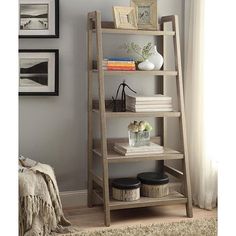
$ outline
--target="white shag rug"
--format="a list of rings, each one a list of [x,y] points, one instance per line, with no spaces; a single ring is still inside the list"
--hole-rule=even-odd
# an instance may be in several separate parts
[[[55,234],[62,236],[217,236],[217,218],[211,218],[209,219],[187,220],[176,222],[166,223],[146,225],[141,225],[111,229],[107,228],[107,229],[92,231],[84,231],[74,228],[77,232],[66,234]]]

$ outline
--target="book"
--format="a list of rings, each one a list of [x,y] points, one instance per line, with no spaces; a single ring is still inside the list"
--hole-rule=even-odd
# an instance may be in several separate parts
[[[126,106],[126,109],[133,112],[152,112],[165,111],[163,112],[168,111],[173,111],[173,108],[172,107],[168,108],[136,108],[128,106]]]
[[[136,147],[129,146],[129,143],[127,142],[123,143],[115,143],[114,146],[119,148],[124,151],[129,152],[133,152],[131,153],[135,152],[146,151],[155,150],[153,151],[158,150],[163,150],[163,146],[160,145],[152,142],[149,143],[149,145],[145,145]]]
[[[127,101],[135,102],[140,101],[172,101],[172,98],[170,97],[165,96],[161,94],[156,94],[158,95],[149,96],[145,96],[133,95],[135,96],[126,95],[126,97]]]
[[[109,66],[120,67],[135,67],[135,65],[133,64],[125,64],[121,63],[117,64],[119,63],[115,64],[113,63],[109,63],[105,66]]]
[[[126,103],[131,106],[144,106],[149,105],[147,106],[164,105],[162,106],[166,105],[164,106],[172,105],[172,101],[141,101],[135,102],[126,100]]]
[[[133,61],[103,61],[103,63],[108,64],[112,64],[116,65],[120,64],[125,65],[135,65],[135,62]]]
[[[172,103],[172,101],[171,100],[167,101],[162,100],[164,101],[139,101],[133,102],[135,101],[126,100],[126,101],[130,106],[141,105],[171,105]]]
[[[131,155],[129,156],[136,155],[141,155],[156,154],[163,153],[164,149],[163,146],[161,146],[157,144],[151,142],[150,145],[141,146],[137,147],[132,147],[127,143],[115,143],[114,147],[114,150],[123,155]]]
[[[105,60],[114,61],[134,61],[134,59],[129,57],[106,57]]]
[[[120,150],[119,148],[115,147],[114,146],[114,150],[120,154],[124,156],[136,156],[141,155],[139,156],[144,155],[151,155],[160,154],[164,152],[162,151],[146,151],[140,152],[142,151],[135,153],[126,153]]]
[[[104,68],[104,70],[117,70],[117,71],[121,70],[124,71],[122,70],[132,71],[137,70],[135,68],[131,68],[117,67],[106,67],[108,68]]]
[[[126,103],[127,106],[132,108],[139,109],[145,109],[160,108],[172,108],[172,104],[128,104]]]

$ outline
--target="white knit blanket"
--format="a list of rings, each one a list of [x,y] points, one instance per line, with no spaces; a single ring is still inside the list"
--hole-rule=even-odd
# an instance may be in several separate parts
[[[20,159],[19,174],[19,235],[22,236],[47,236],[54,232],[61,233],[65,233],[70,231],[65,227],[70,225],[70,222],[65,219],[63,212],[56,180],[55,175],[53,169],[49,165],[38,163],[30,159],[21,157]]]

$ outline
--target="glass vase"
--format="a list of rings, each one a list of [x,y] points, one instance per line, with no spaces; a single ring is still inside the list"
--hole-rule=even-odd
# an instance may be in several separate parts
[[[128,131],[129,139],[129,146],[134,147],[149,145],[150,143],[150,131],[142,131],[136,132]]]

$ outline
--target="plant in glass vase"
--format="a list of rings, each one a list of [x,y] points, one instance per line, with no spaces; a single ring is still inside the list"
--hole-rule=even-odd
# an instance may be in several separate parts
[[[135,122],[131,122],[128,126],[129,141],[129,145],[135,147],[147,145],[151,144],[150,143],[150,133],[152,129],[152,127],[147,121],[143,121],[137,122],[139,121],[133,121]]]

